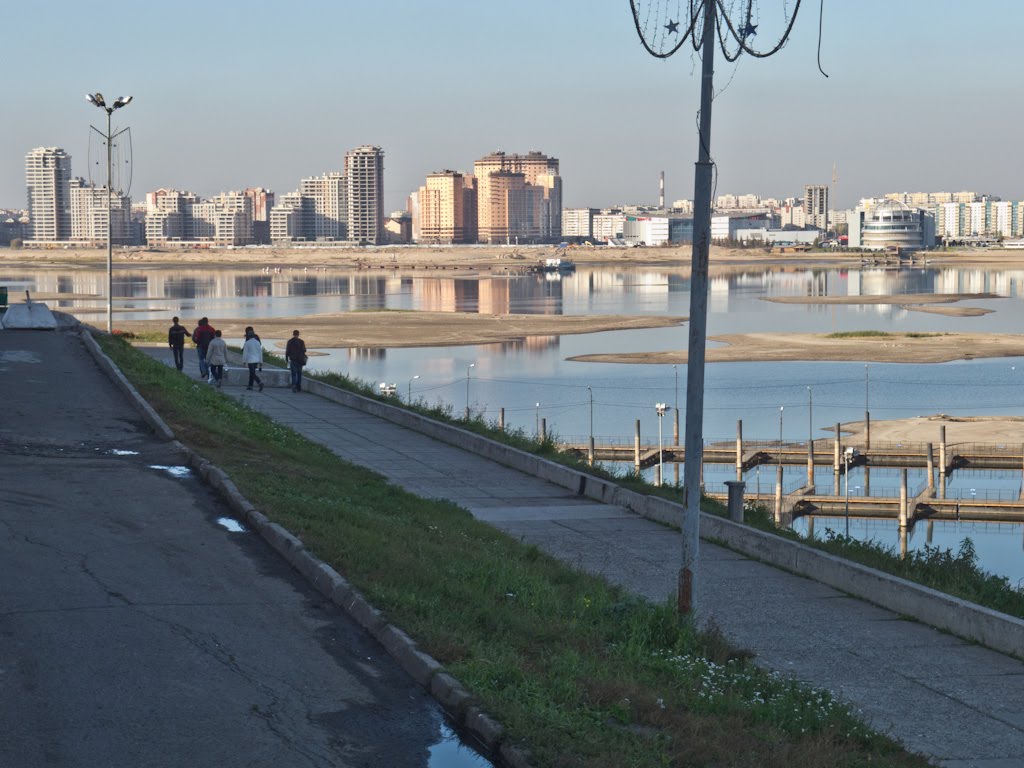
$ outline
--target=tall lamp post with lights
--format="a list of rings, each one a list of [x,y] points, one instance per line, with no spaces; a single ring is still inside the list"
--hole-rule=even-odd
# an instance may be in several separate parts
[[[126,128],[112,135],[111,122],[113,112],[127,105],[133,100],[133,96],[123,97],[118,97],[111,105],[107,105],[101,93],[97,92],[93,94],[86,94],[86,99],[95,106],[104,110],[107,115],[107,127],[106,134],[93,127],[106,141],[107,159],[106,205],[107,221],[107,332],[111,333],[113,329],[112,314],[112,209],[111,203],[112,187],[112,143],[113,139],[125,132]]]
[[[663,438],[662,425],[663,417],[669,408],[666,403],[656,403],[655,407],[658,418],[659,432],[659,459],[657,485],[659,486],[663,485]]]

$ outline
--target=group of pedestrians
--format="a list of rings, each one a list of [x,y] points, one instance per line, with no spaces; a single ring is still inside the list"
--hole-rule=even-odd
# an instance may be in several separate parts
[[[175,365],[178,371],[183,371],[185,338],[191,338],[196,347],[200,372],[199,377],[218,387],[222,387],[224,368],[227,363],[227,345],[222,336],[222,331],[212,328],[207,317],[201,318],[195,329],[191,332],[181,325],[178,317],[172,317],[173,324],[168,331],[168,343],[173,353]],[[245,339],[242,349],[242,361],[247,366],[249,374],[247,390],[253,390],[254,384],[262,392],[264,384],[258,373],[262,369],[263,351],[261,340],[251,325],[245,328]],[[285,356],[289,366],[292,392],[302,391],[302,369],[307,363],[306,346],[296,329],[286,345]]]

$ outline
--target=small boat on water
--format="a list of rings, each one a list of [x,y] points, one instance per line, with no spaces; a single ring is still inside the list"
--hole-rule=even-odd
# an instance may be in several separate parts
[[[575,263],[569,259],[559,258],[548,258],[538,264],[533,271],[545,273],[560,273],[564,274],[574,272],[576,268]]]

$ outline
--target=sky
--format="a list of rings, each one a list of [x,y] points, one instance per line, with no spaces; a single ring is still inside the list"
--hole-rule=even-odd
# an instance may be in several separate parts
[[[134,102],[115,115],[115,127],[130,126],[134,154],[133,199],[164,186],[206,195],[260,185],[282,194],[296,189],[301,178],[341,170],[345,150],[363,144],[379,144],[385,151],[385,209],[399,210],[429,172],[446,168],[471,171],[474,160],[496,149],[519,153],[537,149],[560,159],[565,207],[657,202],[659,171],[666,171],[666,199],[692,198],[701,64],[688,46],[664,62],[649,56],[639,44],[627,0],[395,0],[385,3],[348,0],[211,0],[99,5],[67,0],[41,0],[4,12],[5,100],[0,115],[0,207],[25,207],[24,156],[34,146],[61,146],[73,156],[73,174],[89,178],[89,125],[103,126],[104,115],[85,101],[86,92],[134,96]],[[972,191],[1023,201],[1024,51],[1024,3],[1012,0],[824,0],[821,59],[827,78],[817,71],[819,2],[804,0],[788,45],[771,59],[716,60],[711,151],[717,166],[716,193],[798,196],[809,183],[830,183],[836,165],[838,206],[887,191]],[[767,47],[779,9],[795,0],[761,0],[758,44]],[[642,0],[659,13],[679,0]],[[106,170],[95,165],[91,178],[102,184]]]

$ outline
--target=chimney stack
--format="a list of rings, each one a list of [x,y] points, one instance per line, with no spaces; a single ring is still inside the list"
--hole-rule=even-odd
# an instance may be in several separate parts
[[[665,174],[663,170],[660,173],[659,202],[659,208],[664,211],[665,205]]]

